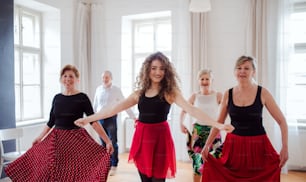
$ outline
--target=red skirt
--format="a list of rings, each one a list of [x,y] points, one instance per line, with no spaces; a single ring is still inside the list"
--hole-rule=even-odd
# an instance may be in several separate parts
[[[33,146],[23,155],[10,164],[5,169],[6,174],[15,182],[33,181],[64,182],[106,182],[110,166],[110,155],[107,153],[106,148],[95,142],[85,129],[75,129],[71,130],[53,129],[49,135],[41,142]]]
[[[268,139],[267,135],[253,136],[240,136],[232,134],[227,134],[226,138],[223,145],[222,153],[222,157],[217,159],[209,155],[208,160],[204,165],[204,171],[202,177],[202,182],[280,182],[280,173],[281,169],[279,166],[280,161],[279,156]]]
[[[161,123],[149,124],[138,122],[136,128],[134,135],[129,155],[129,162],[134,162],[138,170],[149,177],[160,178],[174,178],[176,173],[176,160],[174,144],[171,134],[169,126],[167,120]]]

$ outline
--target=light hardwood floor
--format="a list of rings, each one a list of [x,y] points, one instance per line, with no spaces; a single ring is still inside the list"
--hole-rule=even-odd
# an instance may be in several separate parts
[[[123,153],[125,154],[120,154],[119,159],[120,157],[120,162],[115,176],[109,176],[107,181],[110,182],[140,182],[140,179],[136,168],[134,164],[127,163],[128,153]],[[192,180],[192,174],[191,163],[187,162],[179,162],[178,160],[177,165],[177,174],[175,179],[167,179],[167,182],[191,182]],[[281,177],[281,182],[306,182],[306,172],[289,171],[289,173],[287,174],[282,174]]]

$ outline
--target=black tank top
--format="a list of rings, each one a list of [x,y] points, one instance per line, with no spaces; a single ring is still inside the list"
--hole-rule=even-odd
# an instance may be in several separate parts
[[[252,105],[248,106],[237,106],[233,103],[233,99],[232,95],[233,88],[229,89],[228,109],[229,114],[231,119],[231,123],[235,128],[233,132],[232,133],[237,135],[244,136],[252,136],[261,135],[266,133],[264,128],[262,124],[262,115],[263,105],[261,101],[261,93],[262,87],[258,86],[257,92],[255,100]]]
[[[139,121],[140,121],[144,123],[159,123],[167,120],[167,116],[169,112],[170,108],[171,105],[166,101],[164,97],[162,98],[161,99],[159,95],[157,95],[153,97],[147,97],[143,94],[144,95],[140,96],[138,104],[139,114]]]

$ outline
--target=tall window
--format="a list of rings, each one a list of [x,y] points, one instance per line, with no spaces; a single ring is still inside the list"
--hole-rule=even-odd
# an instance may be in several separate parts
[[[306,108],[305,110],[306,102],[306,94],[305,96],[306,90],[306,2],[301,3],[297,3],[294,7],[294,11],[291,15],[291,22],[293,26],[292,31],[293,40],[294,46],[294,53],[292,58],[289,63],[288,68],[288,81],[286,109],[287,117],[292,119],[299,124],[306,126]]]
[[[133,58],[132,62],[133,68],[133,77],[134,79],[137,75],[142,63],[146,57],[154,52],[158,51],[162,52],[171,59],[172,37],[172,33],[170,17],[166,17],[164,18],[158,18],[143,20],[137,20],[133,21]]]
[[[124,94],[126,95],[130,94],[134,87],[135,82],[141,66],[146,57],[151,54],[157,51],[163,52],[171,61],[172,45],[172,36],[171,11],[164,11],[162,12],[157,12],[142,14],[133,15],[122,17],[122,51],[121,58],[122,60],[121,65],[122,69],[121,73],[121,88]]]
[[[42,53],[41,44],[41,17],[40,13],[17,6],[15,7],[14,30],[15,60],[15,100],[16,120],[17,122],[22,121],[43,118],[42,95],[42,68],[41,51]]]

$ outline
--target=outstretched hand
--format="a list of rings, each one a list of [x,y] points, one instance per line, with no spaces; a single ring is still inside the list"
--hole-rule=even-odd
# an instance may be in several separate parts
[[[189,133],[188,132],[187,128],[182,124],[181,125],[181,132],[185,134]]]
[[[80,118],[76,120],[75,119],[74,124],[80,127],[84,127],[86,124],[89,124],[87,123],[85,118]]]
[[[231,133],[235,128],[230,124],[226,124],[224,125],[224,129],[227,133]]]
[[[221,124],[220,127],[218,127],[219,130],[223,130],[227,132],[227,133],[231,133],[235,128],[230,124]]]

